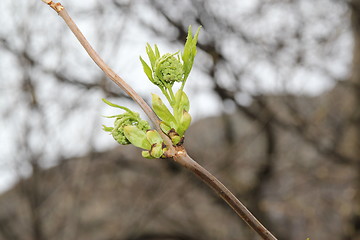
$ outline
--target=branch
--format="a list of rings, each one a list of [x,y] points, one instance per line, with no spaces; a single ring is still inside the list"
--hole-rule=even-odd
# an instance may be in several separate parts
[[[237,214],[255,231],[264,239],[269,240],[276,240],[276,238],[272,235],[270,231],[266,229],[238,199],[233,195],[231,191],[226,188],[219,180],[204,168],[195,161],[184,151],[178,151],[173,158],[177,162],[192,172],[197,176],[217,193]]]
[[[63,19],[96,64],[101,68],[106,75],[122,89],[140,106],[154,124],[156,129],[161,135],[170,151],[169,156],[173,157],[173,160],[188,169],[196,175],[217,193],[255,232],[265,240],[277,240],[252,214],[220,181],[190,157],[182,146],[178,147],[174,147],[171,141],[162,131],[160,127],[160,121],[156,115],[143,99],[120,77],[108,66],[104,62],[91,46],[68,14],[64,7],[59,3],[55,3],[48,0],[41,0],[54,9]]]
[[[92,47],[80,30],[75,23],[71,18],[64,7],[59,3],[55,3],[51,1],[47,0],[42,0],[57,12],[63,19],[73,33],[84,48],[88,54],[93,60],[107,76],[132,98],[143,110],[153,124],[155,128],[159,133],[162,137],[169,150],[168,154],[173,155],[175,150],[172,145],[172,141],[163,133],[160,127],[160,121],[156,115],[142,97],[137,94],[132,87],[128,84],[109,67],[104,61],[96,52]]]

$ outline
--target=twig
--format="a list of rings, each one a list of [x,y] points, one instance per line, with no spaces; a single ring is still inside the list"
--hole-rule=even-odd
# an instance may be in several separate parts
[[[220,181],[195,161],[188,155],[183,147],[174,147],[171,141],[162,131],[160,127],[160,121],[156,115],[144,100],[120,77],[104,62],[91,46],[68,14],[65,8],[59,3],[55,3],[48,0],[41,0],[54,9],[63,19],[96,64],[101,68],[106,75],[129,95],[144,111],[153,123],[155,128],[162,136],[170,152],[168,152],[169,157],[173,157],[173,160],[180,164],[191,171],[209,186],[234,210],[262,239],[269,240],[277,240],[251,213]]]
[[[172,146],[172,142],[162,131],[160,127],[160,121],[156,115],[145,101],[135,92],[133,88],[129,85],[108,66],[92,47],[80,30],[71,18],[64,7],[60,3],[56,3],[52,1],[42,0],[44,2],[54,9],[65,22],[76,37],[84,48],[88,54],[93,60],[109,78],[128,94],[143,110],[148,117],[154,125],[155,129],[160,133],[164,141],[167,146],[169,155],[172,155],[176,152]]]
[[[176,155],[173,157],[175,161],[191,171],[216,192],[236,213],[255,231],[264,239],[271,240],[276,240],[272,233],[265,228],[256,218],[223,184],[214,176],[204,168],[195,161],[184,151],[178,151]]]

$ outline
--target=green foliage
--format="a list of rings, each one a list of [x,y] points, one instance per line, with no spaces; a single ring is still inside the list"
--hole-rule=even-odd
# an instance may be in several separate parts
[[[146,50],[148,57],[150,61],[150,66],[140,57],[141,62],[145,73],[151,82],[158,86],[161,90],[169,90],[175,82],[182,82],[182,89],[189,75],[193,65],[195,56],[197,52],[196,47],[200,26],[194,36],[192,36],[192,31],[191,26],[189,26],[187,40],[185,44],[183,52],[180,57],[180,52],[172,53],[174,54],[166,53],[162,57],[156,44],[153,50],[149,43],[146,46]]]
[[[141,129],[138,128],[138,127],[131,125],[129,125],[124,127],[124,134],[128,140],[129,141],[135,146],[140,148],[149,150],[151,149],[151,145],[147,139],[146,136],[146,132]]]
[[[134,112],[129,109],[125,107],[114,104],[105,99],[101,99],[110,106],[118,108],[125,110],[125,113],[119,114],[120,115],[109,116],[109,118],[116,118],[114,123],[114,127],[103,126],[103,130],[111,133],[115,140],[119,143],[123,145],[132,144],[137,147],[144,149],[142,155],[147,158],[158,158],[162,157],[165,151],[167,150],[163,143],[163,140],[157,131],[153,130],[150,130],[150,126],[148,122],[141,119],[138,113]]]
[[[114,125],[114,127],[108,127],[103,125],[103,130],[104,130],[111,133],[111,134],[117,142],[123,145],[134,143],[126,136],[125,131],[125,127],[130,126],[132,126],[140,131],[145,132],[149,129],[150,129],[150,124],[146,121],[141,119],[138,113],[134,112],[129,109],[125,107],[114,104],[105,99],[101,99],[110,106],[118,108],[119,108],[126,111],[124,113],[117,115],[112,116],[108,116],[108,118],[115,118]]]
[[[155,94],[152,95],[152,106],[154,111],[162,121],[161,126],[162,130],[171,138],[174,145],[181,143],[185,132],[191,123],[191,117],[189,113],[190,104],[187,96],[183,90],[186,81],[191,71],[196,53],[196,46],[200,29],[199,27],[193,38],[191,27],[190,25],[187,38],[182,55],[178,52],[171,54],[168,53],[161,56],[157,45],[154,46],[154,50],[148,43],[146,49],[147,54],[150,61],[150,66],[140,57],[145,73],[150,81],[159,87],[172,108],[172,113],[167,107],[159,96]],[[175,82],[181,82],[181,87],[174,96],[173,86]]]
[[[191,117],[189,113],[190,105],[189,99],[183,90],[187,79],[191,71],[196,53],[196,47],[200,26],[193,37],[191,27],[189,25],[187,40],[181,55],[180,51],[171,54],[167,53],[162,56],[156,44],[153,49],[148,43],[146,46],[146,52],[149,58],[150,64],[146,63],[141,56],[140,61],[143,67],[145,73],[149,80],[158,87],[164,95],[172,109],[171,112],[159,95],[152,94],[152,107],[157,116],[161,119],[160,127],[163,131],[172,141],[173,145],[178,145],[182,144],[185,132],[191,124]],[[125,110],[125,113],[119,115],[111,116],[115,118],[114,127],[108,127],[104,126],[104,130],[111,133],[116,141],[122,144],[131,144],[143,149],[142,156],[148,158],[158,158],[163,157],[166,150],[167,150],[159,133],[154,130],[150,130],[149,122],[140,119],[139,114],[132,111],[124,107],[111,103],[103,98],[104,102],[111,106]],[[176,94],[174,94],[173,87],[176,82],[182,83]]]
[[[185,82],[192,68],[195,56],[197,52],[196,47],[197,42],[200,29],[200,26],[197,30],[193,38],[192,35],[192,30],[191,26],[189,26],[188,31],[187,41],[186,41],[184,49],[182,56],[182,59],[184,63],[184,76]]]

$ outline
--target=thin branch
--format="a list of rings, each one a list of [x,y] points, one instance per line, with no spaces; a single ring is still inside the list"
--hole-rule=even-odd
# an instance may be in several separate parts
[[[276,240],[276,239],[269,230],[268,231],[237,198],[233,195],[231,191],[226,188],[219,180],[204,168],[195,161],[184,151],[178,151],[173,158],[177,162],[192,172],[215,191],[244,221],[255,231],[264,239],[269,240]]]
[[[133,88],[112,70],[97,53],[92,47],[80,30],[75,23],[71,18],[64,7],[59,3],[55,3],[51,1],[46,1],[42,0],[54,9],[65,22],[76,37],[84,48],[88,54],[106,75],[124,91],[141,107],[150,120],[154,125],[155,129],[160,133],[163,139],[169,150],[168,154],[173,155],[174,153],[174,149],[172,145],[172,141],[163,133],[160,127],[160,121],[156,115],[143,98],[136,93]]]
[[[162,131],[159,125],[160,121],[156,115],[143,99],[120,77],[108,66],[105,63],[94,50],[70,17],[64,7],[59,3],[55,3],[48,0],[42,0],[55,10],[63,19],[85,49],[89,55],[99,67],[103,70],[105,74],[129,95],[143,110],[154,124],[156,129],[162,136],[170,151],[169,156],[173,157],[173,160],[191,171],[216,192],[240,217],[260,236],[265,240],[277,240],[252,214],[218,179],[201,166],[188,155],[182,146],[174,148],[171,141]]]

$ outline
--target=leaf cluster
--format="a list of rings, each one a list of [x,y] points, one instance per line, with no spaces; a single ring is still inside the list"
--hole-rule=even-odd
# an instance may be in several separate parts
[[[172,109],[171,112],[159,95],[152,94],[152,107],[155,113],[161,120],[160,126],[162,130],[172,141],[173,145],[182,145],[184,138],[184,134],[190,125],[191,121],[191,115],[189,114],[190,104],[189,100],[185,92],[183,91],[185,83],[191,71],[196,53],[196,47],[200,26],[193,37],[191,27],[189,25],[187,40],[181,55],[179,51],[173,54],[168,53],[161,55],[157,44],[153,48],[147,43],[146,50],[150,63],[148,65],[141,56],[140,60],[146,75],[151,82],[160,88]],[[156,158],[163,157],[167,149],[162,139],[157,131],[151,130],[148,122],[140,118],[138,113],[132,111],[122,106],[117,105],[103,99],[105,103],[113,107],[119,108],[126,111],[124,113],[110,117],[115,118],[114,127],[108,127],[104,126],[104,130],[110,132],[116,141],[122,144],[132,144],[145,150],[142,155],[148,158]],[[175,82],[181,83],[180,87],[174,95],[173,87]]]

